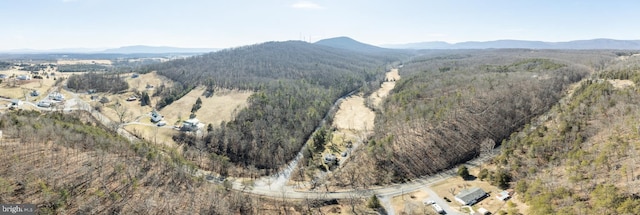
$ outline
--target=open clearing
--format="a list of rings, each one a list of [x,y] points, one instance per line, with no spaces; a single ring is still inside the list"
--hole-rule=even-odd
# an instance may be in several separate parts
[[[429,198],[429,194],[421,190],[413,192],[402,195],[394,196],[391,200],[392,207],[396,214],[427,214],[435,211],[431,207],[424,204],[422,201]]]
[[[365,106],[365,99],[361,96],[354,95],[347,98],[340,104],[339,109],[336,114],[333,123],[335,127],[339,129],[352,130],[357,130],[361,131],[372,130],[374,127],[374,123],[375,113],[370,109]]]
[[[634,81],[628,80],[612,79],[614,80],[608,80],[614,87],[620,89],[628,87],[634,87],[635,85]]]
[[[126,77],[125,79],[129,85],[131,90],[136,90],[140,92],[151,91],[163,84],[167,87],[173,86],[173,81],[163,76],[159,75],[155,71],[148,73],[144,74],[140,74],[137,78],[132,78],[132,73],[122,74]],[[148,84],[152,88],[146,88]]]
[[[481,181],[478,179],[465,181],[460,177],[456,176],[435,184],[431,186],[432,190],[441,198],[446,197],[451,200],[449,207],[458,209],[462,205],[455,200],[455,196],[462,190],[466,188],[470,188],[479,187],[490,195],[478,203],[471,207],[476,211],[480,208],[484,208],[495,214],[500,210],[506,211],[507,209],[506,201],[502,201],[496,198],[496,197],[502,190],[486,181]],[[516,198],[519,195],[516,193],[514,198],[509,199],[508,201],[512,201],[516,206],[520,213],[526,213],[527,206]],[[480,170],[477,168],[469,168],[470,174],[477,175]],[[453,188],[454,194],[450,192]]]
[[[0,82],[0,96],[11,98],[15,98],[25,100],[25,93],[29,97],[29,101],[35,101],[39,99],[46,94],[55,82],[52,77],[46,78],[46,76],[42,79],[20,80],[16,80],[13,78],[8,78],[13,75],[27,75],[30,73],[28,71],[24,71],[14,69],[8,70],[0,71],[0,74],[4,74],[8,76],[7,78],[3,79],[1,84]],[[32,90],[36,90],[40,92],[40,96],[34,97],[29,96],[29,94]]]
[[[179,131],[175,130],[171,128],[152,126],[134,124],[130,124],[123,127],[128,131],[146,140],[151,143],[158,144],[163,144],[168,147],[175,147],[177,146],[172,139],[173,135],[178,133]]]
[[[202,123],[207,124],[211,123],[215,126],[219,126],[222,121],[231,121],[237,112],[248,106],[247,100],[253,93],[249,91],[241,91],[217,89],[212,97],[208,98],[202,95],[205,91],[205,87],[197,87],[177,101],[159,111],[164,116],[164,120],[169,124],[173,124],[178,123],[178,119],[185,120],[189,118],[190,112],[198,97],[202,99],[202,106],[196,113],[196,118]]]

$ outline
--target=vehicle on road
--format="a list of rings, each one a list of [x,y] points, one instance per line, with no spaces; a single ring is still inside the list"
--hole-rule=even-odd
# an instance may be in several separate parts
[[[446,214],[446,213],[442,207],[435,203],[431,204],[431,205],[435,211],[439,214]]]
[[[166,121],[161,121],[156,124],[158,125],[156,126],[161,127],[166,125]]]
[[[424,202],[423,203],[426,205],[430,205],[435,204],[435,201],[426,199],[422,201]]]

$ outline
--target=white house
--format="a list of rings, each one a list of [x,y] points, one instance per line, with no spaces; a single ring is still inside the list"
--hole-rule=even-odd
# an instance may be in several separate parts
[[[485,191],[480,188],[476,187],[477,188],[473,188],[462,190],[459,194],[455,196],[455,200],[462,204],[463,205],[469,205],[469,206],[473,205],[478,202],[484,198],[488,195]]]
[[[161,121],[163,119],[162,115],[160,115],[157,111],[153,110],[151,114],[151,122],[155,123]]]
[[[182,126],[181,129],[183,131],[194,131],[198,130],[199,119],[193,118],[184,121]]]
[[[31,77],[28,75],[20,75],[15,78],[18,80],[31,80]]]
[[[53,93],[49,96],[52,100],[57,101],[63,101],[64,99],[64,95],[58,92],[55,92]]]

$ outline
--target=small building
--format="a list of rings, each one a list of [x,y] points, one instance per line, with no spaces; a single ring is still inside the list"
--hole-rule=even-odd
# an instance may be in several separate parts
[[[335,155],[331,154],[326,154],[323,159],[325,164],[333,164],[337,161],[337,157]]]
[[[199,120],[195,118],[191,118],[193,119],[189,119],[183,122],[181,129],[183,131],[197,131],[198,129]]]
[[[480,188],[476,187],[477,188],[472,188],[463,190],[457,195],[455,196],[455,200],[462,204],[463,205],[469,205],[469,206],[473,205],[478,202],[484,198],[488,196],[488,195],[485,191]]]
[[[37,105],[37,106],[42,107],[51,107],[51,102],[47,100],[42,100],[44,101],[40,101]]]
[[[62,95],[62,94],[58,92],[53,92],[55,93],[50,94],[49,98],[55,101],[63,101],[64,99],[64,95]]]
[[[157,111],[153,110],[151,114],[151,122],[154,123],[161,121],[163,119],[162,115],[160,115]]]
[[[11,102],[11,106],[17,106],[15,107],[22,105],[23,103],[21,100],[17,99],[12,99]]]
[[[505,190],[501,192],[495,197],[498,199],[502,201],[505,201],[511,198],[512,194],[512,192]]]
[[[491,214],[487,209],[483,208],[479,208],[477,212],[478,213],[482,215],[486,215]]]
[[[18,80],[31,80],[31,76],[27,75],[20,75],[15,78]]]
[[[4,79],[8,77],[7,76],[6,74],[0,74],[0,79]]]

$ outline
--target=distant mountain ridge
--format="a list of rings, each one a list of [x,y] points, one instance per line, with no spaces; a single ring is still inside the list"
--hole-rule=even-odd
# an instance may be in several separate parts
[[[206,48],[181,48],[177,47],[159,46],[150,46],[138,45],[136,46],[128,46],[112,49],[107,49],[101,52],[104,53],[120,53],[124,54],[145,53],[203,53],[212,52],[220,49]]]
[[[474,41],[455,43],[450,43],[438,41],[432,42],[425,42],[402,44],[396,44],[384,45],[381,47],[400,49],[492,49],[513,48],[536,49],[610,49],[633,50],[640,50],[640,40],[624,40],[606,39],[579,40],[563,42],[550,42],[538,41],[516,40],[502,40],[478,42]]]
[[[176,53],[205,53],[212,52],[220,50],[215,48],[186,48],[163,46],[154,46],[136,45],[134,46],[127,46],[116,48],[105,49],[95,48],[76,48],[54,49],[43,50],[31,49],[18,49],[12,50],[0,51],[0,53],[25,54],[36,54],[59,53],[71,53],[94,54],[106,53],[109,54],[153,54]]]

